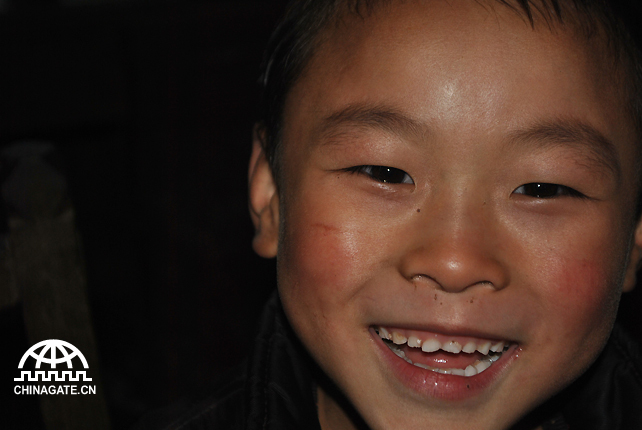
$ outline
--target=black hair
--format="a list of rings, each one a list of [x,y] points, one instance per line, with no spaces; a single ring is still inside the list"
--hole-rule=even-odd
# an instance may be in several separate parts
[[[380,3],[391,3],[395,0],[292,0],[287,8],[284,17],[271,37],[266,50],[260,82],[263,90],[259,126],[263,147],[278,184],[279,180],[279,152],[284,106],[289,92],[314,53],[321,31],[348,11],[364,18]],[[639,42],[642,36],[641,7],[636,0],[494,0],[520,13],[534,28],[537,17],[541,17],[550,28],[557,24],[571,24],[576,29],[582,31],[588,39],[598,34],[604,37],[608,54],[613,60],[614,70],[623,70],[624,82],[629,110],[635,125],[639,143],[642,132],[642,56]],[[642,152],[642,144],[638,144],[638,152]]]

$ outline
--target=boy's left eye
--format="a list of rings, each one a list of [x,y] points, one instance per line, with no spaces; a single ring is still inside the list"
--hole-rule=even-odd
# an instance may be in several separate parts
[[[579,197],[584,197],[584,195],[577,191],[569,187],[557,184],[545,183],[529,183],[520,186],[512,192],[518,194],[523,194],[531,197],[544,199],[564,196]]]
[[[364,174],[372,178],[377,181],[384,183],[397,184],[414,184],[413,179],[403,170],[387,166],[363,165],[361,166],[357,166],[347,169],[351,172]]]

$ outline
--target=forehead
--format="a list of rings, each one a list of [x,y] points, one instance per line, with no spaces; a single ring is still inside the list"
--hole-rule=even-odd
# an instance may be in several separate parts
[[[603,77],[614,75],[604,67],[598,44],[588,46],[588,41],[561,27],[551,27],[537,19],[534,30],[523,15],[515,10],[496,2],[480,2],[471,0],[407,1],[381,4],[366,16],[346,12],[321,34],[319,46],[297,83],[310,86],[331,82],[348,86],[355,83],[376,86],[378,94],[389,88],[391,94],[408,85],[411,79],[416,86],[423,83],[415,79],[422,69],[426,70],[424,86],[428,89],[444,85],[440,78],[445,78],[450,84],[444,91],[453,90],[455,85],[479,88],[479,97],[488,96],[489,78],[504,89],[518,82],[530,83],[534,89],[543,76],[562,82],[573,73],[573,80],[582,79],[576,86],[584,88],[584,93],[612,92],[611,80]]]
[[[367,15],[345,14],[320,35],[316,51],[290,92],[284,110],[284,140],[287,149],[288,135],[299,141],[309,141],[321,121],[352,105],[384,105],[409,115],[434,133],[444,133],[464,139],[503,130],[525,129],[537,122],[546,122],[561,118],[589,123],[610,140],[619,143],[621,155],[633,158],[634,127],[629,119],[616,74],[604,51],[606,45],[597,38],[591,40],[570,28],[536,17],[532,27],[524,14],[494,1],[450,0],[393,2],[380,5]]]

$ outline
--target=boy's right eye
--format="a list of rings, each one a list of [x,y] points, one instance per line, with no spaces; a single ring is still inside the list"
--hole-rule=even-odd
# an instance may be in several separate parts
[[[349,168],[348,171],[354,173],[360,173],[368,176],[381,183],[398,184],[414,184],[413,180],[405,171],[392,167],[386,166],[364,165]]]

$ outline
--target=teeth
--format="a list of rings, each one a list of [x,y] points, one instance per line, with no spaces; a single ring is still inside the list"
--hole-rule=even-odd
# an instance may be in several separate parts
[[[458,354],[462,349],[461,345],[457,342],[455,341],[451,341],[446,344],[447,345],[442,346],[442,351],[443,349],[446,353],[447,352]]]
[[[476,344],[473,342],[469,342],[462,348],[462,352],[467,353],[474,353],[476,349]]]
[[[381,338],[392,342],[386,342],[386,344],[395,354],[409,363],[421,368],[444,374],[449,374],[468,377],[476,375],[486,370],[496,361],[500,358],[506,346],[506,342],[500,341],[493,344],[489,340],[479,345],[472,341],[462,345],[456,341],[452,340],[447,342],[443,345],[437,339],[433,338],[423,341],[414,335],[407,336],[395,331],[391,332],[383,327],[376,327],[375,330]],[[450,368],[436,368],[420,363],[414,363],[407,357],[401,347],[405,344],[413,348],[420,348],[424,352],[430,353],[440,350],[455,354],[462,352],[469,354],[478,351],[486,357],[468,366],[464,369]]]
[[[435,339],[430,339],[425,341],[424,341],[421,348],[423,352],[434,352],[440,349],[441,347],[441,343]]]
[[[405,343],[407,342],[407,338],[403,335],[400,334],[396,332],[393,332],[392,335],[392,341],[396,344],[400,345]]]
[[[421,347],[422,343],[420,339],[415,336],[413,336],[411,335],[408,339],[408,346],[417,348]]]
[[[390,343],[386,345],[392,350],[395,351],[401,351],[401,347],[400,346],[393,343]]]
[[[404,358],[405,360],[406,356],[405,354],[402,350],[398,349],[391,349],[395,355],[396,355],[401,358]]]
[[[451,369],[451,373],[454,375],[461,376],[465,376],[465,371],[464,369],[460,369],[454,368],[456,369]]]
[[[477,369],[474,366],[470,365],[466,367],[465,372],[465,376],[468,377],[476,375],[478,373]]]
[[[500,342],[491,346],[490,351],[495,352],[502,351],[504,348],[504,342]]]
[[[393,349],[394,353],[407,362],[417,367],[427,370],[442,374],[453,374],[451,375],[470,377],[481,373],[490,367],[494,361],[496,361],[499,355],[486,358],[482,360],[477,360],[473,365],[469,365],[466,369],[450,368],[437,368],[426,365],[422,363],[414,363],[407,357],[403,351]]]
[[[490,342],[486,342],[482,344],[477,346],[477,351],[485,355],[488,355],[491,345],[491,343]]]
[[[474,367],[476,368],[478,374],[482,372],[491,366],[492,363],[486,360],[482,360],[477,362]]]

